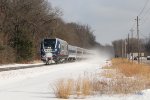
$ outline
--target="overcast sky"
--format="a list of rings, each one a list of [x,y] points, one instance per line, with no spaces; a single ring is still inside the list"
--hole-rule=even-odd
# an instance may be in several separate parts
[[[147,0],[49,0],[51,3],[53,7],[58,7],[63,11],[63,15],[62,18],[67,22],[77,22],[90,25],[94,32],[97,41],[102,44],[111,44],[112,41],[118,39],[124,38],[127,37],[127,34],[130,33],[130,29],[134,26],[134,30],[136,27],[136,22],[135,20],[137,15],[141,12],[144,7],[144,5],[146,6],[142,14],[140,16],[141,19],[139,25],[140,23],[140,33],[141,33],[140,37],[143,37],[148,36],[149,32],[150,34],[150,17],[149,19],[150,13],[150,2],[146,3],[148,4],[146,5],[145,4]],[[136,31],[134,31],[134,35],[136,35]]]

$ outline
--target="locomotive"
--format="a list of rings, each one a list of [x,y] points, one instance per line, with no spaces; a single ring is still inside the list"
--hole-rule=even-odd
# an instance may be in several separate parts
[[[44,63],[49,64],[53,62],[58,63],[64,62],[67,61],[74,61],[80,59],[86,58],[86,55],[90,53],[91,53],[91,51],[86,49],[81,48],[76,46],[69,45],[66,41],[63,40],[58,38],[53,38],[55,39],[43,39],[41,42],[41,59]]]

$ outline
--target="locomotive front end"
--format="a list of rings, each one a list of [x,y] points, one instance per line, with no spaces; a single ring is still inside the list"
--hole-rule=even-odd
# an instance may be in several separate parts
[[[56,39],[44,39],[41,44],[41,60],[47,64],[54,62],[53,61],[53,56],[55,55],[55,51]]]

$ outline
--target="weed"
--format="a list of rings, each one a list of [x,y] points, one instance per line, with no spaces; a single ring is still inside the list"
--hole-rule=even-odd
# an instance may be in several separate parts
[[[66,99],[68,99],[72,92],[73,86],[72,88],[73,84],[73,80],[71,79],[66,80],[62,79],[58,81],[55,85],[54,89],[53,89],[56,97]]]

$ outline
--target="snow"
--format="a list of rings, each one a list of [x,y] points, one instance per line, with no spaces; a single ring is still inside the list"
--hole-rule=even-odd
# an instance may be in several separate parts
[[[93,59],[76,62],[71,63],[67,63],[55,65],[46,65],[41,67],[25,69],[13,70],[12,71],[0,72],[0,100],[58,100],[58,98],[56,98],[53,92],[52,88],[54,84],[58,79],[67,78],[76,78],[85,73],[94,73],[102,71],[101,67],[108,63],[107,61],[106,63],[106,58],[102,57],[94,57]],[[150,96],[150,90],[145,90],[138,94],[122,95],[104,95],[90,96],[84,98],[87,100],[134,100],[147,100]],[[10,66],[17,67],[19,65],[5,65],[6,68],[8,66]],[[74,98],[70,98],[70,99],[74,99],[75,100]],[[28,64],[25,66],[29,66]],[[0,67],[3,67],[5,66],[1,66]]]

